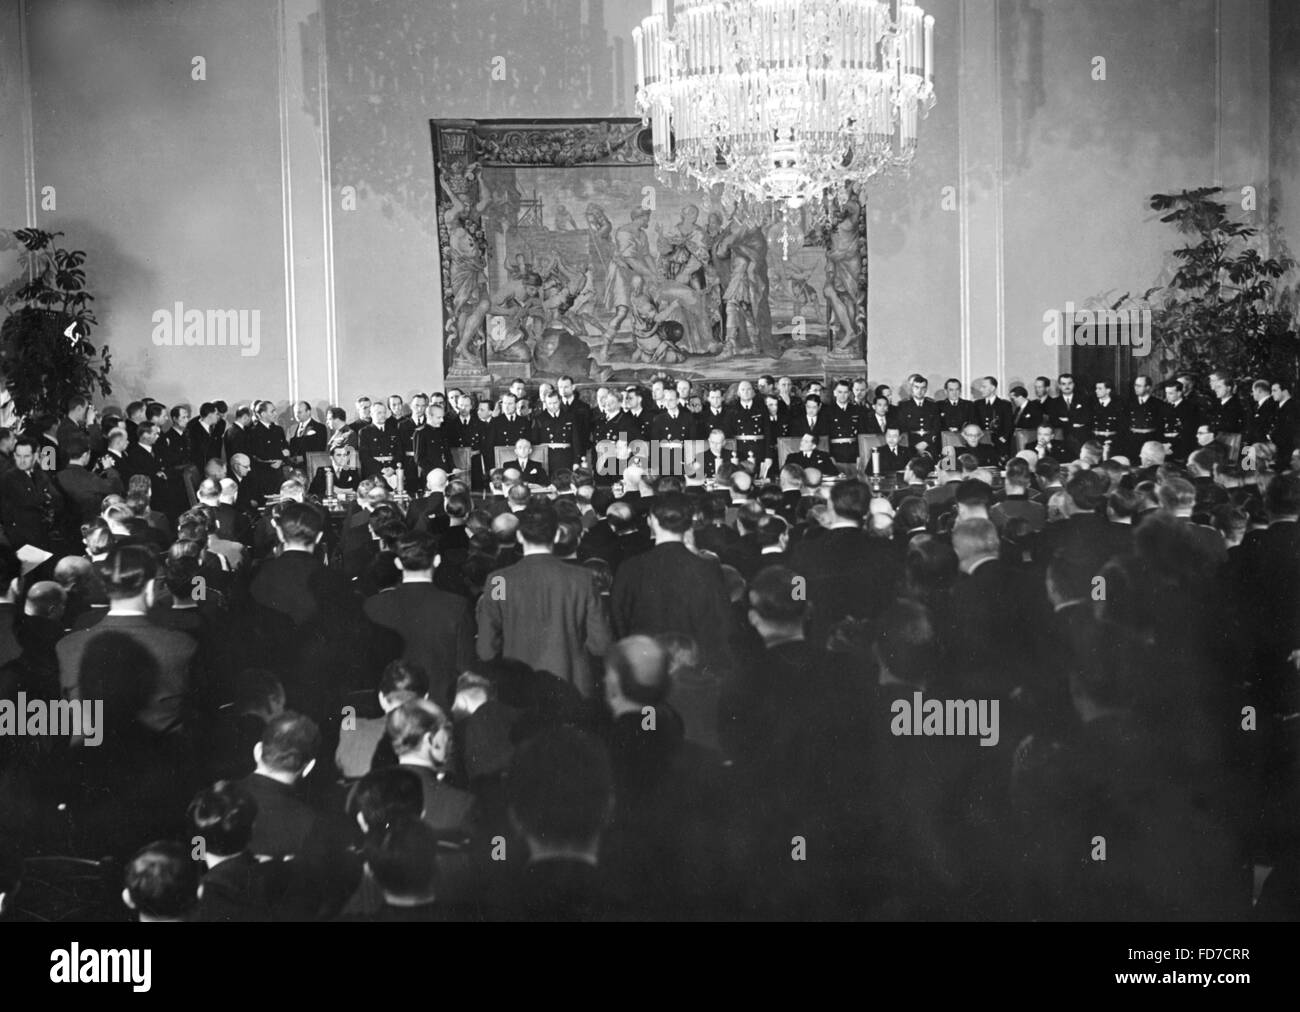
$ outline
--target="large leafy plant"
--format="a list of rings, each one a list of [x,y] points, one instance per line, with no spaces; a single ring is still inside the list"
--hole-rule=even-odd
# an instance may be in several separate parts
[[[0,289],[0,302],[8,313],[0,325],[0,375],[12,398],[14,409],[21,416],[61,412],[72,395],[110,395],[111,356],[107,346],[98,349],[89,341],[90,328],[98,323],[89,307],[94,298],[85,288],[84,251],[61,248],[55,241],[64,233],[20,228],[11,232],[0,231],[0,250],[19,248],[20,276]]]
[[[1142,300],[1152,311],[1153,352],[1169,372],[1188,372],[1201,380],[1213,369],[1223,368],[1239,379],[1286,375],[1296,379],[1300,355],[1292,288],[1284,280],[1297,266],[1276,234],[1267,243],[1258,229],[1229,217],[1226,203],[1216,199],[1222,188],[1206,187],[1178,193],[1152,195],[1149,206],[1163,215],[1159,218],[1189,238],[1189,244],[1172,251],[1172,271],[1164,285],[1148,290]]]

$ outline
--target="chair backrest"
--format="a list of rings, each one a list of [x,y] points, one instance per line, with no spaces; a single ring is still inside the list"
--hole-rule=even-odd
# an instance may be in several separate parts
[[[1014,431],[1015,445],[1017,452],[1031,446],[1035,445],[1037,441],[1037,429],[1030,429],[1021,428]]]
[[[307,480],[311,481],[321,468],[332,466],[332,459],[330,453],[323,451],[308,451],[305,456],[305,464]]]
[[[455,471],[467,473],[471,470],[473,451],[471,447],[453,447],[450,451]]]
[[[1227,458],[1229,462],[1240,462],[1242,455],[1242,433],[1222,433],[1217,435],[1216,440],[1225,446],[1227,453]]]

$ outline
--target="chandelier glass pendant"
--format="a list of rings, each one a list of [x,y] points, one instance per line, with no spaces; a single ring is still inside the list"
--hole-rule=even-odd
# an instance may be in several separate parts
[[[911,0],[676,0],[670,24],[666,0],[652,0],[652,12],[633,33],[637,81],[637,108],[652,129],[655,162],[665,182],[687,177],[706,190],[721,185],[723,200],[745,204],[774,202],[792,208],[838,196],[880,172],[909,165],[916,150],[919,118],[933,106],[933,19]]]

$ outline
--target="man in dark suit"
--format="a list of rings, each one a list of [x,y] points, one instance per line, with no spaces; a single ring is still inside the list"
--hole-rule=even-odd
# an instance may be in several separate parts
[[[1130,551],[1132,543],[1132,527],[1124,525],[1109,523],[1103,514],[1109,487],[1108,478],[1094,470],[1080,470],[1065,485],[1066,499],[1063,507],[1066,517],[1062,522],[1049,524],[1039,533],[1034,557],[1043,566],[1059,551],[1066,550],[1074,558],[1088,561],[1094,576],[1111,557]]]
[[[235,455],[242,453],[248,456],[249,438],[254,421],[252,412],[249,406],[241,406],[235,410],[231,425],[227,428],[223,435],[226,460],[231,461]]]
[[[62,533],[61,520],[64,506],[62,497],[48,473],[38,466],[37,445],[33,436],[19,436],[14,445],[14,467],[0,476],[0,521],[10,545],[16,549],[29,544],[48,550]]]
[[[873,465],[878,459],[879,469],[873,469],[872,473],[883,475],[902,473],[915,455],[909,447],[902,444],[900,430],[896,424],[891,424],[885,435],[885,444],[877,449],[876,453],[869,457],[869,464]]]
[[[612,817],[614,802],[613,773],[606,749],[588,735],[563,726],[532,737],[515,752],[506,789],[506,804],[512,822],[517,826],[528,847],[529,860],[516,877],[509,881],[489,904],[493,918],[535,921],[589,921],[601,919],[610,909],[600,868],[600,840]]]
[[[816,437],[811,433],[804,433],[800,439],[799,449],[787,456],[783,464],[793,464],[801,469],[816,468],[824,475],[835,475],[839,470],[835,460],[829,453],[819,448],[816,444]]]
[[[66,466],[68,459],[67,447],[72,437],[79,437],[89,445],[92,456],[96,456],[103,451],[105,443],[103,433],[96,419],[95,410],[86,398],[80,395],[74,395],[68,402],[65,416],[59,423],[56,434],[59,450],[57,459],[59,468]]]
[[[217,429],[218,415],[215,405],[211,402],[203,402],[200,406],[197,416],[189,422],[186,432],[189,449],[189,460],[202,474],[209,460],[222,459],[224,450],[223,441]]]
[[[296,467],[306,467],[306,454],[310,452],[325,452],[328,436],[325,426],[313,417],[311,405],[305,401],[300,401],[294,407],[295,424],[289,439],[289,459]]]
[[[884,436],[891,425],[898,426],[888,398],[882,395],[876,398],[870,410],[862,414],[862,434]]]
[[[239,783],[257,804],[257,813],[249,848],[255,856],[276,858],[295,857],[319,844],[323,828],[322,817],[304,795],[302,782],[314,769],[320,744],[320,732],[314,720],[292,711],[287,711],[269,720],[259,741],[253,748],[255,771]]]
[[[729,600],[720,566],[691,552],[683,542],[692,525],[693,510],[686,496],[677,492],[655,497],[648,524],[656,546],[649,551],[624,561],[616,574],[612,597],[612,609],[616,633],[621,637],[637,634],[655,635],[677,633],[691,637],[698,645],[705,664],[725,663],[729,657]]]
[[[506,461],[503,465],[503,470],[512,467],[518,471],[521,480],[527,484],[545,486],[550,483],[550,476],[540,463],[532,459],[533,446],[530,440],[526,438],[520,438],[514,445],[514,459]]]
[[[179,729],[183,723],[185,706],[191,683],[191,668],[198,644],[191,635],[160,626],[149,619],[148,612],[153,603],[156,565],[150,550],[137,545],[127,545],[112,549],[100,569],[110,604],[110,611],[92,628],[70,633],[57,644],[61,684],[65,698],[81,699],[82,660],[89,648],[103,636],[125,636],[144,648],[156,662],[153,683],[142,687],[143,701],[135,719],[147,729],[160,734]]]
[[[1292,454],[1300,437],[1300,413],[1293,398],[1292,381],[1286,378],[1281,378],[1272,382],[1271,389],[1272,397],[1276,406],[1269,431],[1270,440],[1276,448],[1275,466],[1278,471],[1284,471],[1290,468]]]
[[[287,908],[290,886],[287,865],[281,861],[259,861],[249,848],[257,815],[257,804],[240,784],[230,781],[220,781],[197,793],[187,812],[191,836],[204,842],[202,857],[206,870],[201,881],[199,902],[193,916],[194,921],[227,923],[270,922],[283,918],[294,919]]]
[[[1205,414],[1205,421],[1209,423],[1216,435],[1233,434],[1240,434],[1244,431],[1246,423],[1246,413],[1240,398],[1236,396],[1232,379],[1227,373],[1221,370],[1216,370],[1210,374],[1210,384],[1214,397],[1209,409]]]
[[[1130,402],[1127,423],[1128,434],[1125,441],[1123,451],[1134,465],[1139,460],[1143,445],[1149,441],[1162,442],[1164,435],[1164,419],[1165,403],[1152,395],[1152,384],[1147,376],[1137,376],[1133,382],[1133,397]]]
[[[1050,419],[1054,427],[1062,430],[1067,453],[1072,459],[1077,456],[1084,443],[1091,439],[1091,413],[1086,399],[1076,390],[1074,377],[1066,372],[1058,378],[1058,396],[1052,400],[1049,410]]]
[[[364,613],[371,623],[397,632],[403,644],[402,659],[425,672],[429,680],[429,697],[440,705],[450,706],[457,676],[474,666],[475,654],[473,615],[465,598],[441,590],[433,584],[434,571],[441,561],[433,538],[426,534],[411,533],[398,540],[396,564],[402,573],[402,584],[366,599]]]
[[[790,567],[806,580],[807,597],[813,609],[809,639],[816,644],[824,644],[832,626],[846,617],[873,618],[892,600],[898,574],[885,542],[872,539],[863,528],[871,497],[870,489],[859,481],[843,481],[832,488],[827,511],[827,529],[818,536],[800,541],[790,551]]]
[[[260,605],[289,618],[297,627],[318,619],[325,621],[354,609],[356,602],[346,578],[336,570],[325,566],[315,555],[316,546],[324,535],[320,511],[310,504],[289,502],[280,510],[275,526],[283,548],[280,555],[265,560],[252,580],[249,595]]]
[[[962,444],[954,449],[958,456],[968,455],[975,458],[978,465],[982,467],[990,467],[997,466],[1000,456],[1000,452],[997,446],[984,442],[984,432],[978,422],[973,422],[963,427],[961,434]]]
[[[69,464],[55,475],[55,483],[65,499],[69,523],[79,525],[93,520],[100,514],[102,501],[109,494],[124,495],[121,479],[113,468],[104,473],[95,473],[88,470],[91,453],[90,447],[84,438],[79,435],[72,435],[60,446],[69,456]]]
[[[478,831],[479,812],[473,795],[445,781],[444,772],[451,757],[452,725],[444,710],[428,699],[410,699],[389,713],[386,731],[387,738],[400,767],[417,775],[420,779],[424,800],[421,818],[444,840],[462,843],[472,840]]]
[[[546,502],[534,502],[518,513],[517,539],[523,553],[518,563],[493,572],[477,604],[477,654],[483,661],[501,657],[522,661],[535,669],[547,671],[573,685],[584,696],[592,696],[596,686],[589,657],[602,655],[611,638],[604,606],[596,592],[590,572],[557,559],[552,552],[558,530],[558,519],[554,507]]]
[[[961,688],[974,692],[984,692],[995,698],[1007,698],[1019,684],[1020,671],[1008,668],[1009,654],[1004,645],[1016,640],[1025,612],[1015,574],[1000,560],[1001,544],[994,522],[983,517],[957,521],[953,528],[952,542],[959,561],[960,574],[952,587],[948,610],[949,626],[944,637],[950,662],[959,675]]]

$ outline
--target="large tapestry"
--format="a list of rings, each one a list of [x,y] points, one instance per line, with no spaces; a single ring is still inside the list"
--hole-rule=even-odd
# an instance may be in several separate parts
[[[656,182],[648,129],[637,119],[530,121],[431,120],[438,205],[447,376],[483,382],[506,378],[552,379],[567,372],[580,382],[641,381],[656,373],[718,383],[768,373],[799,377],[866,372],[867,222],[861,201],[851,196],[818,218],[804,210],[745,211],[706,191],[688,192]]]

